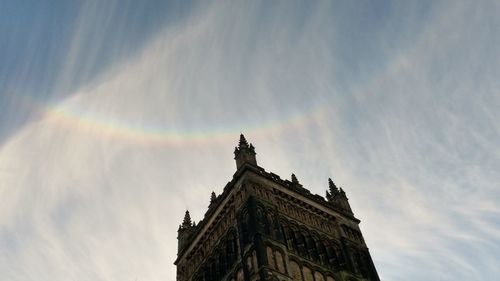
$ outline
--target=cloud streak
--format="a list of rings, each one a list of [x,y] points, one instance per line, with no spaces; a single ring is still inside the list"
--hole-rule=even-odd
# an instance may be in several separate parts
[[[29,100],[39,115],[7,138],[0,150],[0,270],[7,280],[175,280],[176,229],[187,207],[196,219],[202,218],[211,190],[220,191],[235,170],[231,152],[241,129],[256,146],[260,165],[285,177],[295,171],[303,185],[323,195],[329,175],[345,188],[383,280],[481,280],[498,276],[499,224],[499,124],[499,54],[495,47],[498,4],[485,2],[474,6],[465,3],[410,6],[387,2],[384,9],[363,4],[279,2],[215,2],[195,4],[178,22],[166,24],[141,46],[102,65],[79,83],[73,82],[83,54],[95,61],[99,52],[82,49],[93,27],[79,26],[53,91],[72,91],[62,99]],[[80,15],[82,21],[92,19],[99,7],[90,4]],[[353,61],[357,53],[364,58]],[[118,12],[110,6],[109,13]]]

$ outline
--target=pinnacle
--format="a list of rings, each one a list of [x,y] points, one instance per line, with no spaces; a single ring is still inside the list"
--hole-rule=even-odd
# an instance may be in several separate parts
[[[339,191],[337,187],[334,182],[333,182],[331,178],[328,179],[329,185],[329,189],[332,196],[338,193]]]
[[[249,145],[244,135],[242,134],[240,134],[239,147],[240,148],[248,148],[249,146]]]
[[[328,178],[329,186],[332,187],[330,186],[335,186],[335,185],[331,178]]]
[[[295,183],[299,183],[299,182],[295,174],[292,173],[291,178],[292,182]]]
[[[248,142],[243,134],[240,134],[240,136],[239,143],[237,147],[236,146],[234,152],[236,163],[237,169],[238,169],[247,163],[257,166],[257,162],[255,156],[256,155],[254,146]]]
[[[186,210],[184,218],[182,225],[183,228],[191,227],[192,226],[192,222],[190,216],[190,214],[188,210]]]
[[[216,201],[217,197],[214,191],[212,191],[210,201],[210,205],[211,205]]]
[[[346,195],[345,191],[341,188],[340,189],[339,193],[343,196],[345,197]]]

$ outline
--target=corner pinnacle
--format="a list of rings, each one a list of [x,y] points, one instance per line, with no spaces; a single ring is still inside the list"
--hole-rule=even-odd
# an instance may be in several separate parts
[[[214,191],[212,191],[210,201],[210,205],[211,205],[216,202],[217,197]]]
[[[240,136],[238,149],[239,148],[248,148],[249,146],[249,145],[244,135],[241,132]]]
[[[329,182],[329,186],[330,194],[333,196],[339,193],[339,191],[337,187],[334,182],[333,182],[331,178],[329,178],[328,181]]]
[[[188,210],[186,210],[182,225],[182,228],[188,228],[192,226],[192,222],[190,216],[190,214]]]

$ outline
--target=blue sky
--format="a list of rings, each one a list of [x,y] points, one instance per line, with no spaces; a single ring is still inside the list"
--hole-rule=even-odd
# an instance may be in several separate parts
[[[204,214],[212,190],[219,194],[236,169],[232,153],[241,130],[256,147],[259,165],[286,178],[293,172],[313,193],[324,194],[329,176],[346,190],[382,280],[493,280],[500,275],[500,183],[500,79],[500,5],[494,1],[110,1],[4,1],[0,3],[0,219],[0,270],[4,280],[175,280],[176,230],[187,207],[196,221]]]

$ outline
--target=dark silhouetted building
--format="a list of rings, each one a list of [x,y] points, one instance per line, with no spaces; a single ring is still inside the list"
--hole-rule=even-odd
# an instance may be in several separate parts
[[[220,280],[237,281],[269,280],[324,281],[354,281],[358,280],[379,281],[378,275],[358,225],[360,221],[354,216],[345,193],[329,178],[325,197],[311,193],[301,185],[293,173],[290,180],[281,179],[278,175],[266,171],[257,165],[255,149],[241,134],[238,146],[234,151],[237,170],[220,195],[212,194],[209,207],[203,219],[197,224],[193,223],[187,211],[178,231],[178,256],[176,261],[178,281],[216,281]]]

